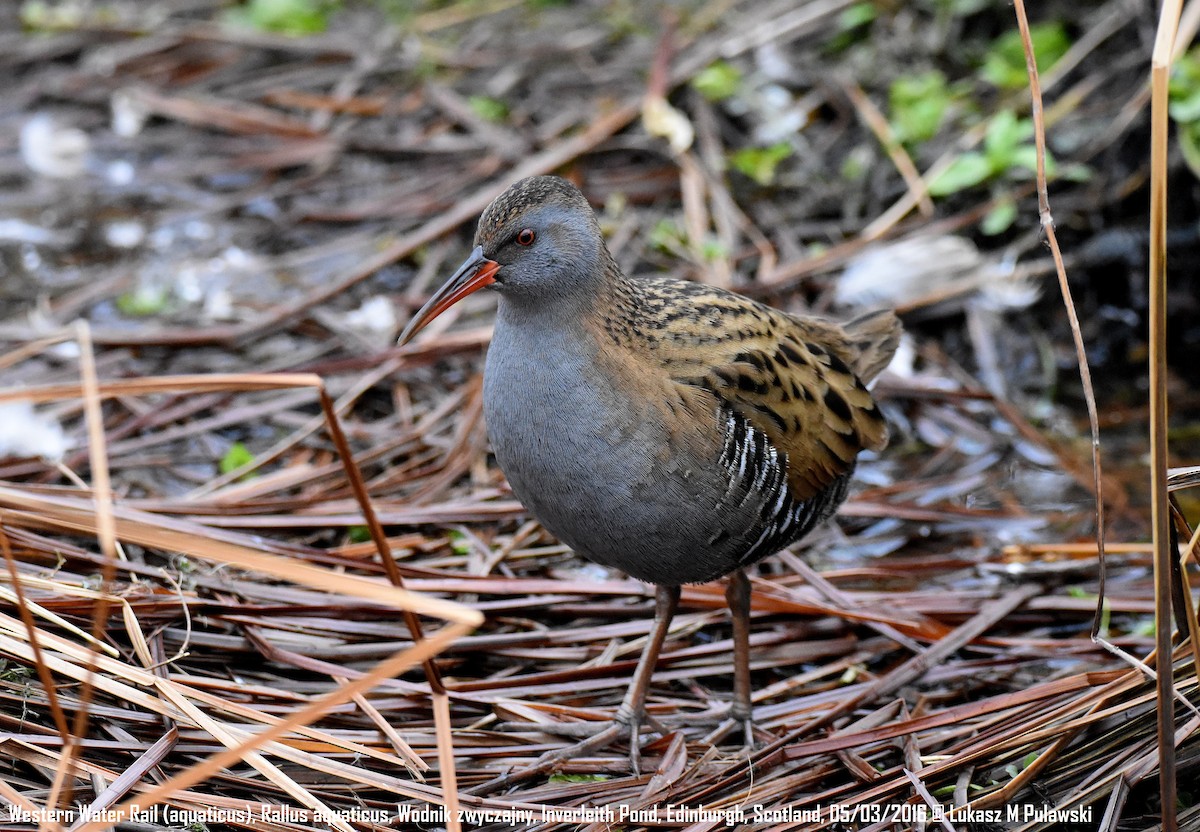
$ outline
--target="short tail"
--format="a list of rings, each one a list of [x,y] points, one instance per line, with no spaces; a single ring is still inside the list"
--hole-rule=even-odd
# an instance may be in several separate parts
[[[853,368],[860,380],[865,383],[869,382],[885,369],[896,352],[903,329],[901,323],[892,311],[884,309],[867,313],[844,323],[842,327],[850,344],[856,353]]]

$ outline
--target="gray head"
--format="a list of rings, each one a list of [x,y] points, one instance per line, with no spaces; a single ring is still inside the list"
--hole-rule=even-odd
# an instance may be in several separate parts
[[[513,303],[534,306],[544,313],[556,308],[573,308],[593,297],[609,276],[612,260],[605,246],[595,215],[580,191],[567,180],[553,176],[538,176],[520,180],[495,199],[482,213],[475,237],[476,248],[458,270],[412,319],[399,339],[402,345],[439,314],[470,293],[490,285]]]
[[[554,176],[538,176],[520,180],[494,200],[482,214],[474,240],[485,257],[501,265],[495,276],[495,288],[506,296],[527,296],[541,303],[550,303],[556,295],[586,290],[589,279],[600,273],[607,254],[594,213],[581,192],[567,180]]]

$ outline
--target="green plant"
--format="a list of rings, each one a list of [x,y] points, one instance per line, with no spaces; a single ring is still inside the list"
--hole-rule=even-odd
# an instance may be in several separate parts
[[[995,115],[988,124],[981,150],[965,152],[953,160],[945,170],[929,184],[929,192],[935,196],[947,196],[1006,175],[1028,175],[1036,170],[1036,149],[1032,140],[1034,129],[1032,121],[1018,118],[1011,110],[1003,110]],[[1053,175],[1055,168],[1052,158],[1047,153],[1046,162],[1047,176]]]
[[[827,43],[826,48],[829,52],[834,53],[842,52],[866,37],[868,33],[868,27],[880,14],[873,2],[862,2],[850,6],[840,13],[837,23],[837,31]]]
[[[650,232],[647,242],[653,249],[680,259],[699,259],[707,263],[729,255],[724,245],[715,236],[707,235],[699,241],[692,241],[684,227],[675,218],[665,217],[657,222]]]
[[[987,9],[993,5],[991,0],[934,0],[933,5],[941,15],[948,17],[965,17]]]
[[[89,22],[90,9],[78,3],[53,3],[46,0],[27,0],[20,6],[19,17],[21,23],[26,29],[34,31],[49,31],[75,29]]]
[[[557,773],[551,775],[549,779],[549,783],[554,784],[564,784],[585,783],[602,782],[610,779],[611,775],[597,774],[575,774]]]
[[[474,113],[484,119],[491,122],[503,122],[508,116],[510,111],[508,105],[502,101],[482,95],[473,95],[468,98],[468,104]]]
[[[1176,131],[1183,160],[1196,177],[1200,177],[1200,50],[1192,50],[1179,58],[1173,66],[1169,83],[1169,115],[1178,127]]]
[[[1027,86],[1028,80],[1025,53],[1019,31],[1014,29],[997,38],[987,50],[980,73],[985,80],[1002,89],[1019,89]],[[1071,43],[1062,24],[1057,22],[1048,22],[1030,26],[1030,34],[1039,73],[1043,73],[1054,65],[1070,48]]]
[[[924,73],[900,76],[892,84],[889,90],[890,125],[895,138],[903,144],[910,145],[928,140],[937,134],[952,100],[952,94],[941,71],[932,70]]]
[[[328,19],[334,4],[325,0],[248,0],[245,4],[227,11],[224,19],[231,24],[262,31],[294,36],[300,36],[324,32],[328,25]]]
[[[761,185],[769,185],[774,181],[778,165],[792,154],[792,147],[784,141],[762,148],[745,148],[734,153],[730,160],[734,168]]]
[[[724,100],[733,96],[738,90],[742,81],[742,75],[739,69],[725,61],[719,60],[699,72],[691,81],[691,86],[707,99],[715,102]]]
[[[1005,766],[1005,771],[1011,778],[1015,778],[1018,774],[1038,759],[1038,752],[1032,752],[1028,754],[1017,763],[1011,763]]]
[[[1018,207],[1016,202],[1010,194],[1003,194],[997,198],[996,203],[980,222],[980,229],[984,234],[992,236],[1000,234],[1009,229],[1018,217]]]
[[[1126,631],[1129,635],[1147,638],[1152,638],[1156,633],[1156,623],[1154,617],[1150,616],[1136,617],[1126,629]]]
[[[158,314],[166,310],[169,304],[169,292],[165,286],[145,284],[118,296],[116,300],[117,309],[123,314],[130,317],[146,317]]]
[[[649,234],[648,243],[652,248],[670,255],[681,256],[686,252],[687,246],[686,232],[675,220],[669,217],[664,217],[657,222]]]
[[[1033,141],[1034,127],[1031,120],[1018,118],[1012,111],[1002,110],[988,122],[981,150],[963,152],[929,183],[929,193],[936,197],[948,196],[982,184],[1007,179],[1030,179],[1036,172],[1036,147]],[[986,234],[998,234],[1009,228],[1017,216],[1017,208],[1010,195],[998,192],[996,205],[983,220],[981,228]],[[1083,182],[1092,174],[1084,164],[1073,164],[1060,167],[1047,150],[1044,169],[1048,178],[1059,177]]]
[[[241,441],[232,443],[218,464],[218,468],[221,474],[226,474],[243,466],[253,461],[254,456]]]
[[[456,530],[450,530],[447,534],[447,538],[451,549],[455,555],[462,556],[466,556],[470,554],[472,548],[471,543],[467,536],[460,531]]]
[[[700,242],[699,251],[700,257],[707,262],[712,262],[730,255],[730,253],[722,242],[712,235],[708,235]]]
[[[33,674],[33,669],[27,666],[11,663],[7,660],[0,660],[0,680],[13,683],[23,683],[32,678]]]
[[[848,151],[843,160],[839,170],[841,177],[849,182],[859,182],[864,180],[872,165],[875,161],[875,155],[872,148],[864,144],[859,144]]]

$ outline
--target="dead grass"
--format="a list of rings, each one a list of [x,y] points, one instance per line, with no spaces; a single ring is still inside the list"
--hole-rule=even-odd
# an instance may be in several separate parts
[[[43,38],[5,36],[15,100],[95,124],[117,90],[153,119],[135,139],[92,129],[97,165],[136,158],[139,179],[124,192],[99,175],[77,193],[44,179],[8,202],[34,217],[82,217],[97,237],[113,217],[178,232],[171,245],[122,254],[80,242],[42,248],[41,310],[18,294],[3,296],[0,402],[35,401],[76,443],[57,464],[30,457],[0,460],[0,770],[0,798],[29,812],[88,806],[62,826],[138,830],[198,822],[259,830],[413,828],[402,814],[438,805],[473,812],[466,826],[499,829],[721,828],[738,813],[752,828],[975,828],[994,809],[1002,826],[1052,828],[1034,809],[1088,807],[1087,828],[1150,828],[1156,820],[1156,683],[1090,638],[1099,593],[1088,447],[1075,439],[1080,422],[1036,377],[1033,345],[1068,332],[1047,310],[998,316],[971,300],[991,281],[986,252],[963,284],[925,282],[901,304],[915,337],[916,369],[878,386],[895,427],[892,448],[865,464],[839,525],[762,564],[753,580],[755,715],[761,745],[748,760],[718,728],[728,696],[731,646],[721,585],[687,586],[648,700],[660,736],[643,749],[646,773],[632,777],[622,748],[566,763],[557,777],[520,778],[521,767],[571,741],[572,726],[611,718],[650,626],[651,588],[579,562],[524,515],[489,458],[481,415],[480,358],[491,332],[456,310],[413,347],[398,349],[351,314],[379,293],[414,307],[460,250],[447,235],[472,220],[505,180],[555,169],[575,176],[600,205],[616,256],[631,268],[664,267],[768,297],[785,308],[830,308],[838,292],[832,274],[875,241],[967,232],[1003,196],[1031,210],[1006,242],[1028,280],[1054,267],[1039,251],[1032,189],[960,195],[909,226],[935,173],[983,131],[920,159],[890,144],[878,77],[812,84],[806,154],[792,159],[771,188],[757,188],[720,167],[751,129],[683,85],[717,57],[762,66],[774,48],[805,78],[813,53],[849,74],[854,62],[823,52],[849,3],[703,5],[683,18],[627,21],[479,5],[429,12],[384,35],[362,14],[322,37],[236,36],[184,17],[150,39],[123,25],[91,23]],[[1088,19],[1071,66],[1042,78],[1050,130],[1091,125],[1102,97],[1108,126],[1081,144],[1078,161],[1103,159],[1145,114],[1144,74],[1094,55],[1134,12],[1113,2]],[[1101,624],[1108,644],[1148,661],[1155,604],[1151,547],[1113,542]],[[233,249],[254,254],[251,268],[218,287],[236,301],[231,319],[183,303],[138,320],[113,306],[157,268],[208,281],[200,265]],[[1195,651],[1177,642],[1173,656],[1179,783],[1198,767]],[[675,153],[640,128],[645,67],[657,66],[650,89],[691,121],[695,144]],[[1114,465],[1102,481],[1115,537],[1144,540],[1144,486]],[[1115,166],[1055,201],[1059,226],[1083,222],[1089,192],[1130,188],[1140,172]],[[874,147],[875,183],[861,192],[829,175],[856,148]],[[509,120],[487,121],[469,103],[473,93],[512,101]],[[1146,412],[1114,404],[1098,417],[1139,426]],[[524,25],[527,37],[499,55],[496,39]],[[219,241],[186,237],[187,221],[201,222]],[[52,282],[86,254],[76,283]],[[436,69],[419,82],[417,46]],[[251,450],[249,462],[226,455],[235,440]],[[668,807],[697,812],[678,824],[664,817]],[[1067,239],[1066,265],[1089,264]]]

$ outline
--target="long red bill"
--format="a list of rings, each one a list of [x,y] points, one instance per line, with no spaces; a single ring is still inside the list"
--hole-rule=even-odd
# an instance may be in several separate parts
[[[465,297],[482,288],[493,283],[495,274],[501,265],[484,257],[481,246],[477,246],[466,260],[453,275],[426,303],[412,318],[398,339],[398,345],[402,346],[409,342],[418,332],[447,309]]]

